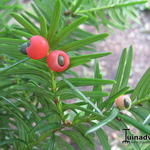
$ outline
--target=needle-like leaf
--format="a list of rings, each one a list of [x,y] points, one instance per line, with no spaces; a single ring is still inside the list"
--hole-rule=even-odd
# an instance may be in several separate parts
[[[99,110],[101,109],[97,108],[97,106],[86,97],[80,90],[75,87],[72,83],[65,79],[64,78],[65,83],[69,85],[71,89],[72,87],[72,90],[75,90],[73,91],[80,95],[83,99],[84,100],[92,106],[102,117],[103,113]]]
[[[39,33],[37,29],[25,19],[21,16],[15,13],[12,13],[12,16],[23,26],[32,34],[35,35],[39,35]]]
[[[90,44],[100,40],[104,40],[108,35],[107,33],[102,33],[104,34],[94,35],[89,37],[85,39],[76,41],[62,46],[58,48],[61,49],[67,52],[68,51],[77,50],[77,49]]]
[[[107,118],[101,121],[100,122],[89,129],[87,130],[86,134],[88,134],[96,131],[102,127],[110,122],[115,118],[117,117],[115,116],[117,116],[119,112],[118,109],[114,108],[111,112],[109,116],[107,116]]]
[[[48,33],[48,38],[51,42],[58,28],[61,14],[61,10],[62,6],[61,5],[61,1],[60,0],[56,0],[54,8],[53,15],[51,19],[51,22],[50,27]]]

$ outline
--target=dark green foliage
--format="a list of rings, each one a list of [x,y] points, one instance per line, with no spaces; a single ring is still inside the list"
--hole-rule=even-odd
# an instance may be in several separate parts
[[[114,1],[116,0],[107,1],[89,0],[85,1],[77,0],[35,0],[32,4],[33,13],[26,9],[19,15],[15,12],[9,12],[19,24],[8,26],[9,30],[0,33],[0,124],[0,148],[6,149],[25,150],[75,150],[75,146],[82,150],[96,150],[95,136],[98,138],[104,150],[110,150],[111,148],[107,133],[103,127],[107,126],[113,129],[120,130],[129,124],[135,127],[140,131],[150,135],[149,122],[149,110],[150,90],[149,81],[150,69],[145,73],[138,84],[135,89],[131,90],[128,84],[132,64],[133,50],[132,46],[123,50],[118,69],[116,75],[115,80],[104,79],[98,61],[95,61],[95,67],[93,77],[81,77],[74,71],[74,67],[85,64],[93,59],[104,57],[111,54],[110,52],[100,53],[92,53],[95,49],[93,43],[98,41],[105,40],[108,35],[107,33],[103,33],[95,35],[80,28],[81,24],[89,24],[98,27],[99,23],[109,26],[121,28],[126,28],[128,17],[137,20],[137,11],[134,6],[140,4],[147,2],[144,0],[131,1],[122,0]],[[20,53],[20,47],[23,43],[28,42],[29,38],[37,34],[47,38],[50,45],[51,50],[59,49],[65,51],[69,54],[71,62],[69,69],[65,72],[61,73],[57,73],[50,70],[47,66],[45,58],[41,60],[34,60],[27,58],[27,56]],[[130,92],[132,100],[134,100],[130,112],[132,116],[120,113],[118,109],[113,106],[114,101],[117,97]],[[90,51],[90,54],[81,54],[81,51]],[[113,85],[108,91],[104,88],[108,85]],[[139,145],[133,144],[133,148],[140,149]],[[122,118],[122,121],[118,121],[116,117]],[[71,142],[66,140],[64,137],[70,138]],[[88,85],[91,89],[85,89]],[[66,100],[73,100],[71,103]],[[143,107],[138,105],[142,103]]]
[[[96,26],[98,29],[98,26],[99,22],[103,24],[108,27],[113,27],[121,29],[125,29],[128,25],[129,26],[128,22],[129,18],[133,19],[133,20],[138,22],[137,17],[138,17],[138,13],[134,6],[134,5],[139,4],[143,4],[148,1],[146,0],[142,0],[136,1],[138,0],[133,1],[125,0],[113,0],[97,1],[99,0],[92,1],[88,0],[88,4],[87,1],[84,1],[79,9],[72,13],[77,14],[84,14],[86,13],[90,18],[90,24],[92,24]],[[97,18],[98,16],[99,20]],[[106,16],[107,14],[107,18]]]
[[[10,13],[15,12],[19,12],[17,11],[21,10],[21,6],[18,1],[19,0],[1,0],[0,3],[0,37],[3,36],[7,35],[7,34],[9,35],[10,34],[9,31],[10,33],[9,26],[7,24],[10,20],[11,18]]]

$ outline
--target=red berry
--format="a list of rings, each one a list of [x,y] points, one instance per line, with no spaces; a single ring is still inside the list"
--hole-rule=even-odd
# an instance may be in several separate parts
[[[70,62],[70,58],[69,57],[64,51],[59,50],[55,50],[53,51],[49,54],[47,59],[48,67],[52,70],[56,72],[61,72],[65,70],[69,67]]]
[[[129,96],[127,95],[122,95],[124,96],[119,96],[115,101],[116,106],[120,109],[130,109],[131,105],[131,100]]]
[[[30,39],[30,43],[29,47],[26,48],[27,52],[27,54],[30,58],[35,59],[41,59],[48,55],[49,47],[48,41],[44,38],[38,35],[35,36],[34,36]]]

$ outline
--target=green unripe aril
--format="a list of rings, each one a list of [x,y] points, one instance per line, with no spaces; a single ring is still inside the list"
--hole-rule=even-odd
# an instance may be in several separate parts
[[[124,96],[120,96],[115,100],[115,104],[119,109],[123,110],[128,109],[126,110],[130,109],[131,105],[131,100],[129,96],[127,95],[122,95]]]

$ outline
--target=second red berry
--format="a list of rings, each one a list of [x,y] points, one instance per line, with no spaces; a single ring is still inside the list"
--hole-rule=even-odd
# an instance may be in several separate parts
[[[70,59],[68,55],[63,51],[59,50],[55,50],[53,51],[49,54],[47,59],[48,67],[52,70],[56,72],[61,72],[65,70],[69,67],[70,63]]]

